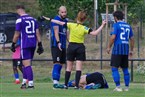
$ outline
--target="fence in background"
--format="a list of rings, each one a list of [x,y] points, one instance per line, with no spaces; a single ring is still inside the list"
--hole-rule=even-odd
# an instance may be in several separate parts
[[[131,82],[134,82],[134,68],[133,70],[134,66],[134,62],[137,61],[145,61],[145,59],[141,59],[137,58],[135,59],[130,59],[128,60],[132,63],[130,64],[131,66],[130,67],[131,71],[130,75],[131,73]],[[106,61],[110,61],[110,59],[88,59],[85,61],[101,61],[99,62]],[[33,61],[52,61],[52,59],[33,59]],[[0,61],[12,61],[12,59],[0,58]],[[100,69],[102,69],[102,66],[100,66]]]

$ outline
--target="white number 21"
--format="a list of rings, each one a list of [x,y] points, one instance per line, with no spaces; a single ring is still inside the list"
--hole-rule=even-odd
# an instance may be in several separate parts
[[[31,34],[31,33],[35,33],[34,26],[34,21],[32,20],[30,21],[25,21],[28,25],[28,27],[27,25],[25,29],[26,33]],[[31,29],[33,30],[30,30]]]

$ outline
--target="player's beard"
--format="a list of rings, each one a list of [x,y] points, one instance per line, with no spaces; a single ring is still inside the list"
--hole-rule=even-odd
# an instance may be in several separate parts
[[[64,19],[67,17],[65,16],[60,15],[61,18]]]

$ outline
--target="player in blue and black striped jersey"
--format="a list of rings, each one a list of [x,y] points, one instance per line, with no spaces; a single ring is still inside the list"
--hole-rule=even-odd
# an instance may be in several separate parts
[[[108,47],[107,48],[107,53],[109,53],[111,49],[112,45],[113,45],[111,60],[112,74],[114,81],[116,85],[116,89],[115,87],[114,91],[122,91],[122,88],[120,86],[120,75],[118,69],[120,67],[121,67],[124,75],[124,79],[126,88],[123,90],[128,91],[129,88],[130,76],[128,69],[128,57],[129,55],[132,56],[134,46],[134,42],[133,33],[131,26],[125,22],[123,20],[124,15],[123,14],[121,11],[115,11],[113,14],[114,18],[116,23],[114,23],[112,30],[110,34],[111,35]],[[129,46],[129,42],[130,44],[130,49]]]
[[[52,74],[53,84],[54,84],[53,86],[54,88],[59,87],[60,84],[59,83],[61,73],[62,65],[63,64],[65,64],[66,60],[66,48],[67,32],[67,27],[63,25],[61,25],[51,22],[51,49],[52,57],[54,65],[53,64]],[[67,11],[65,6],[62,6],[59,8],[58,15],[53,19],[65,22],[67,22],[66,15],[67,15]]]

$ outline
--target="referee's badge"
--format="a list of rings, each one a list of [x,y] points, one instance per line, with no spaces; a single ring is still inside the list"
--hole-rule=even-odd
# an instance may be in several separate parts
[[[85,26],[85,30],[89,30],[89,28]]]

